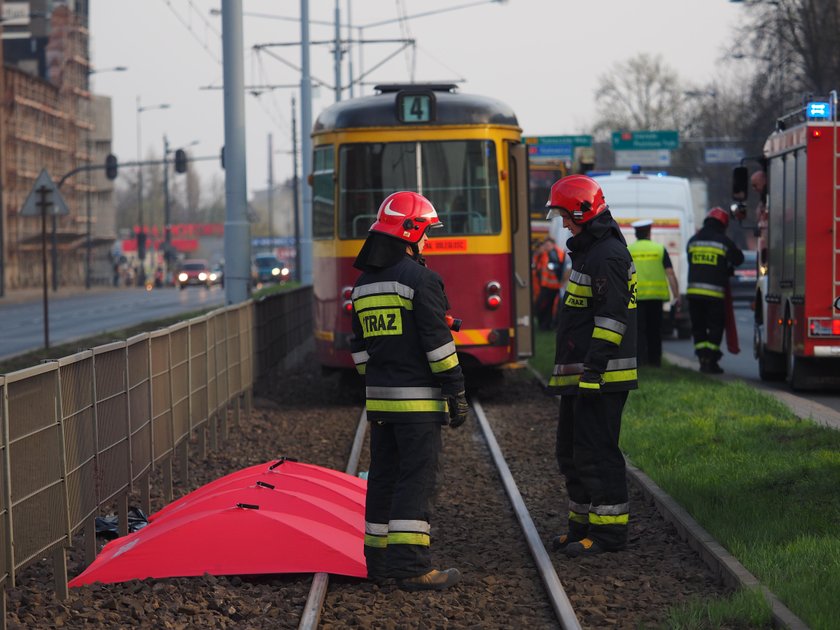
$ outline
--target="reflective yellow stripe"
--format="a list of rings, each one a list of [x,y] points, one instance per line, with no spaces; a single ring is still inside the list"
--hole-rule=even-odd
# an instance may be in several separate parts
[[[622,335],[612,331],[599,327],[595,327],[593,331],[592,338],[595,339],[602,339],[606,341],[610,342],[616,345],[620,345],[623,337]]]
[[[593,513],[589,513],[589,522],[593,525],[627,525],[629,520],[629,514],[613,515],[600,515]]]
[[[602,377],[606,383],[616,383],[637,380],[637,369],[628,369],[626,370],[618,370],[605,372]],[[582,374],[573,374],[571,375],[552,375],[549,381],[549,386],[556,387],[562,387],[577,384]],[[588,387],[597,386],[597,384],[591,383]]]
[[[430,534],[403,532],[389,532],[387,539],[387,544],[395,544],[414,545],[428,547],[430,546]]]
[[[596,390],[600,389],[600,383],[596,383],[583,381],[580,381],[578,386],[582,389],[587,389]]]
[[[366,363],[362,363],[364,364],[358,364],[356,367],[357,371],[359,375],[365,375],[366,373]]]
[[[723,246],[718,247],[708,246],[700,246],[692,245],[689,249],[689,253],[697,253],[712,254],[718,256],[725,255],[725,250]]]
[[[570,281],[567,285],[566,292],[579,296],[583,296],[592,297],[592,291],[591,286],[587,286],[578,284]]]
[[[607,371],[602,376],[602,377],[606,383],[615,382],[623,382],[637,379],[637,369],[629,369],[625,370]]]
[[[365,402],[367,411],[392,412],[442,412],[446,411],[446,403],[442,400],[393,400],[369,399]]]
[[[569,520],[575,522],[585,524],[589,524],[589,518],[588,514],[583,514],[575,512],[570,512],[569,516]]]
[[[367,534],[365,534],[364,539],[364,546],[378,548],[387,548],[388,541],[387,537],[383,536],[378,536]]]
[[[450,369],[459,364],[457,354],[454,353],[449,356],[439,361],[429,363],[430,367],[433,373],[439,373]]]
[[[549,381],[549,386],[558,387],[562,387],[571,385],[575,384],[579,381],[581,374],[576,374],[574,375],[562,375],[552,376]]]
[[[724,298],[724,292],[704,289],[692,288],[687,289],[687,295],[697,295],[713,297],[718,298]]]
[[[353,308],[358,313],[369,308],[396,307],[402,307],[408,310],[413,310],[413,304],[411,300],[395,294],[385,294],[383,295],[375,295],[367,297],[358,298],[353,301]]]

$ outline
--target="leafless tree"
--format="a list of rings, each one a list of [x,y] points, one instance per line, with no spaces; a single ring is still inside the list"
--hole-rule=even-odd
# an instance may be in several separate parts
[[[776,116],[780,115],[783,108],[798,105],[807,94],[826,95],[832,90],[840,88],[840,48],[837,44],[837,37],[840,32],[840,2],[836,0],[749,0],[745,3],[746,18],[734,50],[734,56],[751,58],[757,63],[758,71],[752,86],[754,95],[760,97],[777,108]]]
[[[609,132],[621,130],[647,130],[682,129],[686,122],[686,111],[683,85],[675,70],[666,64],[661,56],[642,53],[618,64],[601,77],[595,94],[598,113],[593,132],[604,140]]]

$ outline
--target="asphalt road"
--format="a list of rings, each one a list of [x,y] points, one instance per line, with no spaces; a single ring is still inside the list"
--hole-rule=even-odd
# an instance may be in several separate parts
[[[723,345],[724,355],[720,363],[726,374],[740,378],[749,383],[762,388],[786,392],[791,391],[785,382],[769,382],[763,381],[759,378],[757,361],[753,356],[752,346],[754,313],[746,303],[737,303],[735,311],[740,350],[740,354],[735,355],[726,352],[725,339]],[[824,405],[836,411],[840,411],[840,394],[833,391],[822,391],[818,392],[797,392],[795,396]],[[679,340],[673,339],[664,341],[663,346],[663,351],[683,358],[695,360],[692,340]]]
[[[201,287],[190,287],[186,289],[164,288],[148,291],[142,288],[91,289],[61,290],[57,293],[50,292],[48,301],[50,346],[65,343],[110,330],[117,330],[140,323],[173,316],[182,313],[220,306],[225,303],[225,290],[218,285],[208,289]],[[36,291],[30,291],[0,298],[0,360],[44,347],[44,312],[42,295]]]

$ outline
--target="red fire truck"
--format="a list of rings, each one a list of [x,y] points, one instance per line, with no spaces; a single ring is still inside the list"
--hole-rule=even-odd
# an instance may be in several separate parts
[[[767,138],[760,163],[764,174],[753,175],[753,186],[763,194],[757,210],[758,243],[758,278],[756,290],[754,352],[758,362],[760,377],[765,380],[786,379],[793,389],[815,389],[837,385],[840,380],[840,201],[837,196],[840,185],[840,133],[838,129],[837,92],[833,91],[828,98],[810,101],[802,108],[778,119],[776,131]],[[733,173],[733,197],[743,205],[747,197],[749,169],[740,165]],[[766,177],[766,191],[760,189]]]

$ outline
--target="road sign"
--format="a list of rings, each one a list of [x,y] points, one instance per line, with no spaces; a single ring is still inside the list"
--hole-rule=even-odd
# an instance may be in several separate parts
[[[635,165],[653,167],[663,167],[670,166],[671,162],[670,157],[670,151],[666,149],[660,149],[658,150],[619,150],[615,152],[616,162],[616,166],[623,167],[629,167]]]
[[[65,215],[69,214],[69,210],[58,189],[45,169],[42,169],[35,182],[20,211],[20,216],[40,216],[42,212],[41,207],[39,204],[42,200],[48,204],[46,211],[48,215]]]
[[[572,160],[576,147],[592,147],[593,139],[591,135],[562,135],[560,136],[523,136],[523,142],[527,145],[529,157],[551,157]]]
[[[745,156],[745,152],[743,148],[726,147],[721,148],[706,148],[704,151],[704,161],[708,164],[739,164]]]
[[[658,131],[624,131],[612,133],[612,148],[616,151],[629,151],[648,150],[675,149],[679,148],[679,135],[678,131],[672,130],[662,130]]]

